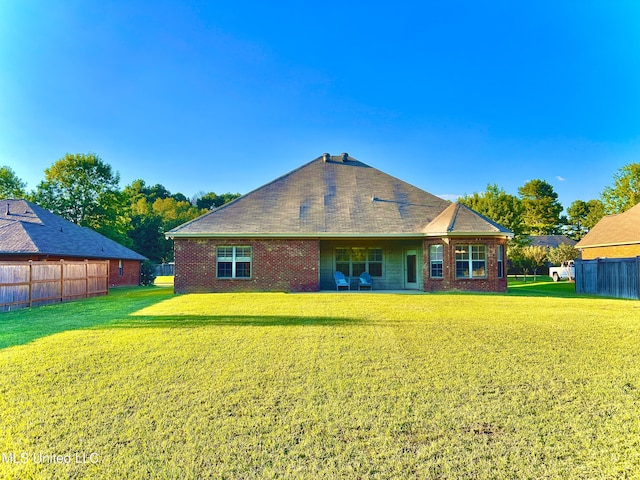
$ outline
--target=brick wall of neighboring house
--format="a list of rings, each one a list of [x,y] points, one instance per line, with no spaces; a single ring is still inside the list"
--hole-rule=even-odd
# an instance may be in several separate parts
[[[312,239],[237,239],[230,240],[218,239],[188,239],[176,238],[174,242],[175,268],[174,289],[176,293],[199,292],[273,291],[317,291],[319,287],[319,241]],[[252,246],[251,278],[217,278],[217,269],[216,254],[218,246]]]
[[[424,258],[423,273],[424,291],[430,291],[460,290],[490,292],[506,292],[507,288],[506,261],[506,239],[502,238],[489,237],[485,238],[450,238],[445,240],[438,238],[424,240]],[[486,278],[461,279],[456,278],[456,247],[460,245],[486,245]],[[433,244],[443,244],[443,278],[431,278],[430,270],[429,247]],[[498,245],[502,245],[503,259],[503,277],[498,277]]]
[[[582,253],[582,260],[590,260],[598,258],[626,258],[640,256],[640,243],[636,244],[630,245],[617,245],[601,247],[594,247],[581,249]]]
[[[120,273],[119,264],[120,260],[109,259],[109,286],[115,287],[120,286],[136,286],[140,284],[140,266],[141,262],[136,260],[122,260],[122,273]]]

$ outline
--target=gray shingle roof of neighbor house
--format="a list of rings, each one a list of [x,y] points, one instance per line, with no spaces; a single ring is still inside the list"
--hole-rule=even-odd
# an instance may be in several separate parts
[[[25,200],[0,200],[0,255],[7,254],[15,255],[30,254],[88,258],[134,260],[145,261],[145,257],[118,243],[88,228],[79,226],[60,217],[45,209]]]
[[[571,246],[576,246],[577,241],[570,238],[564,235],[538,235],[536,236],[530,236],[532,246],[541,246],[551,248],[556,248],[562,244],[567,244]]]
[[[166,233],[169,238],[208,236],[289,236],[293,237],[370,236],[413,236],[473,234],[510,236],[511,232],[461,204],[454,204],[380,171],[345,154],[334,156],[324,155],[235,200]]]
[[[601,246],[633,244],[640,243],[640,203],[630,209],[622,213],[603,217],[576,245],[577,249]]]

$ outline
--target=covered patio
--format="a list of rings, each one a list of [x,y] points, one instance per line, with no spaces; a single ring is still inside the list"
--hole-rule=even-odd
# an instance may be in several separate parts
[[[359,275],[363,272],[367,272],[371,275],[374,291],[387,290],[423,290],[422,270],[423,260],[421,239],[407,239],[397,240],[386,238],[374,238],[366,239],[344,238],[344,239],[320,240],[320,290],[335,290],[334,271],[342,272],[350,284],[352,291],[358,291]]]

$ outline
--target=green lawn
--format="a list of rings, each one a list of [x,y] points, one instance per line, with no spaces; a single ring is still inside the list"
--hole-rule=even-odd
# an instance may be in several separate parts
[[[471,294],[400,295],[368,293],[287,294],[212,294],[172,296],[170,288],[115,289],[106,297],[0,315],[0,478],[346,478],[532,478],[640,478],[640,301],[575,297],[572,283],[513,282],[509,295]]]

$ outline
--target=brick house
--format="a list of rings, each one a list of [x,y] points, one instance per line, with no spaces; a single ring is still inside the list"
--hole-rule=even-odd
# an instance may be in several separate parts
[[[175,292],[283,291],[293,292],[335,289],[333,272],[342,271],[355,289],[359,274],[366,271],[372,276],[374,290],[413,289],[426,291],[461,290],[506,292],[506,240],[513,235],[510,231],[463,205],[449,202],[384,173],[345,154],[338,156],[324,155],[223,206],[167,232],[167,237],[174,240],[175,262]]]
[[[79,226],[60,217],[45,209],[25,200],[0,200],[0,261],[36,261],[83,260],[109,260],[109,286],[140,285],[140,264],[147,258],[88,228]]]
[[[620,214],[605,216],[574,246],[581,251],[583,260],[589,260],[599,258],[627,258],[640,256],[640,203]]]

